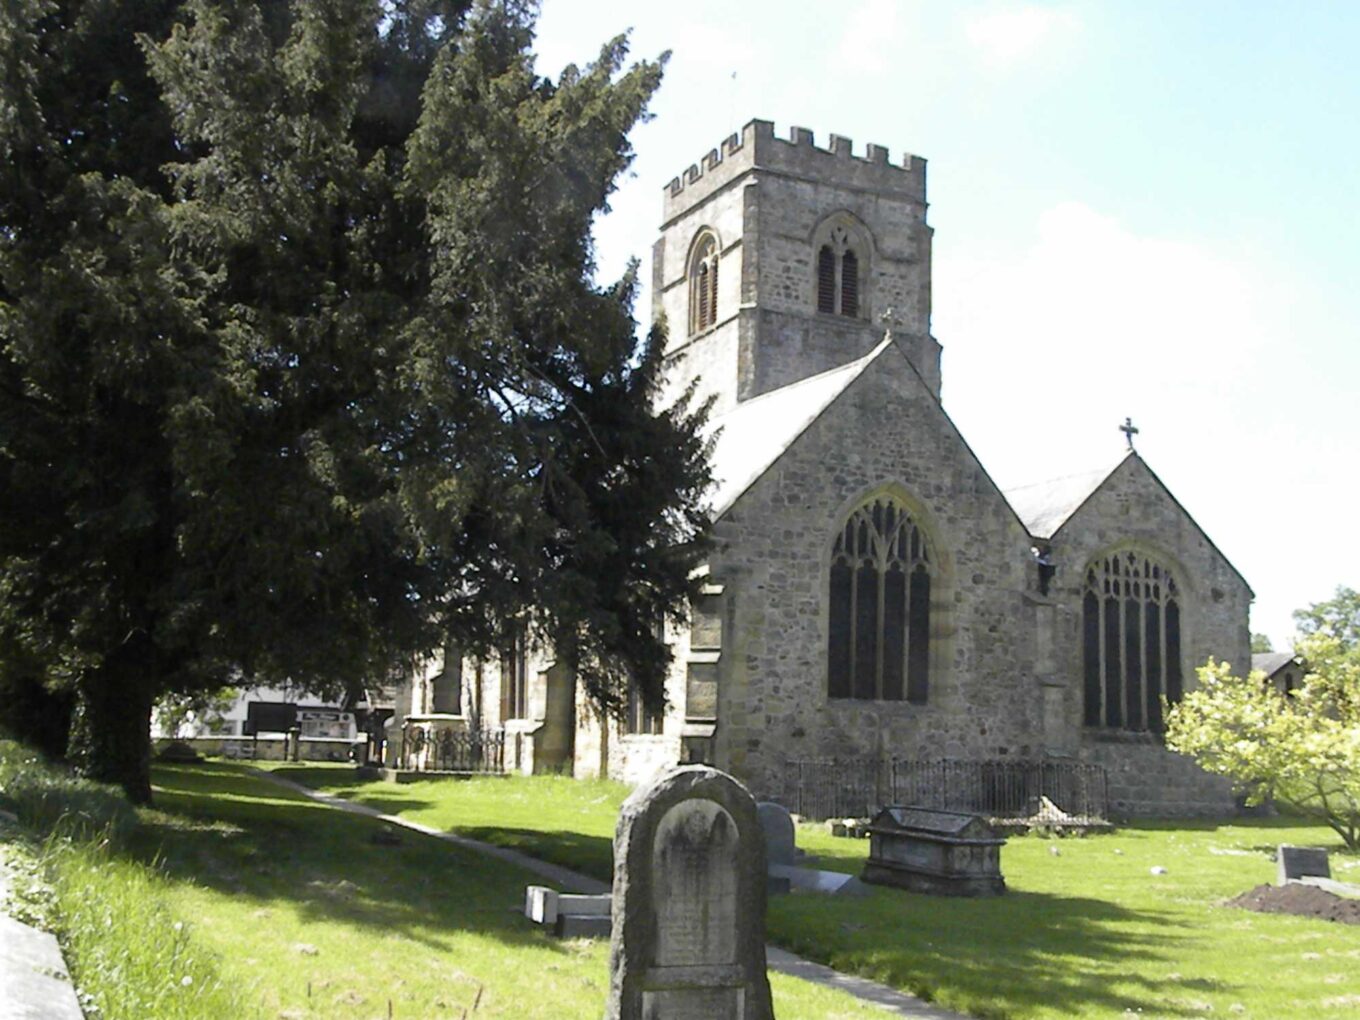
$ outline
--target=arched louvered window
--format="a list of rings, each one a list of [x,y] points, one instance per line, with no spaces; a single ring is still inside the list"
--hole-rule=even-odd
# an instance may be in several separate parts
[[[828,677],[828,697],[926,702],[928,694],[929,635],[932,564],[925,536],[905,508],[889,497],[880,497],[853,512],[835,542],[830,573]]]
[[[1130,550],[1100,556],[1087,567],[1083,603],[1084,714],[1086,726],[1138,731],[1163,731],[1162,698],[1174,704],[1182,697],[1181,623],[1182,595],[1171,571],[1151,557]]]
[[[718,276],[718,247],[716,237],[710,232],[705,231],[699,238],[692,250],[688,274],[689,283],[690,335],[699,333],[715,325],[717,320]]]
[[[840,313],[845,316],[854,317],[858,316],[858,296],[859,290],[858,259],[853,251],[848,249],[842,254],[841,267],[840,294]]]
[[[818,312],[834,314],[836,309],[837,256],[830,245],[823,245],[818,252],[818,288],[817,292]]]
[[[838,225],[832,227],[825,242],[818,248],[817,265],[817,310],[822,313],[856,317],[860,316],[860,257],[853,248],[856,243],[847,227]]]

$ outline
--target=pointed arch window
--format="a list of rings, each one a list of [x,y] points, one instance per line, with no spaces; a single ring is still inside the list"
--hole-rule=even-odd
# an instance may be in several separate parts
[[[688,274],[689,286],[689,334],[694,335],[716,325],[718,300],[718,246],[716,237],[710,231],[704,231],[693,245]]]
[[[830,573],[828,679],[828,697],[925,703],[928,697],[929,640],[932,562],[926,537],[906,509],[890,497],[880,497],[853,512],[835,542]]]
[[[817,310],[822,313],[853,317],[860,317],[861,259],[855,248],[855,239],[847,228],[838,225],[833,227],[817,251]]]
[[[1137,552],[1125,551],[1098,556],[1086,569],[1083,604],[1084,719],[1086,726],[1159,733],[1163,730],[1162,699],[1174,705],[1183,694],[1181,647],[1182,595],[1173,573],[1157,560]]]

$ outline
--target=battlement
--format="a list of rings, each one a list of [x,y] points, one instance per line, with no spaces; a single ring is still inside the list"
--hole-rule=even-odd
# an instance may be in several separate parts
[[[773,122],[758,119],[748,122],[739,133],[734,133],[664,187],[665,220],[692,206],[745,172],[755,169],[766,169],[817,180],[895,194],[925,204],[925,159],[906,153],[900,165],[891,163],[887,147],[869,143],[861,156],[854,155],[852,139],[831,133],[828,148],[817,147],[812,130],[793,126],[787,139],[775,137]]]

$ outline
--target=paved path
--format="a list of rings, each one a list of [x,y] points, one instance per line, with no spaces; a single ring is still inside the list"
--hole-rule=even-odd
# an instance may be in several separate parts
[[[263,770],[252,770],[259,776],[331,807],[380,820],[436,838],[471,851],[487,855],[528,870],[546,879],[565,892],[592,894],[608,893],[611,889],[607,883],[519,852],[430,827],[319,791]],[[829,967],[802,958],[772,945],[767,945],[767,960],[770,967],[779,972],[842,991],[858,999],[877,1005],[889,1013],[914,1020],[969,1020],[962,1015],[935,1007],[915,997],[870,980],[840,973]]]
[[[37,930],[6,915],[5,910],[9,899],[11,880],[3,856],[0,852],[0,1020],[83,1020],[83,1016],[57,940],[50,934]],[[0,851],[2,851],[6,819],[0,818]]]

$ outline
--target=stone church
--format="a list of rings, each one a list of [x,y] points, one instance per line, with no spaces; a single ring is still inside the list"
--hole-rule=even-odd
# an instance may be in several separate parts
[[[1001,492],[941,405],[940,346],[930,333],[932,228],[928,226],[924,160],[910,155],[899,165],[877,144],[856,155],[849,139],[832,135],[826,148],[800,127],[786,140],[756,119],[664,188],[662,233],[653,251],[653,312],[669,323],[672,393],[691,385],[714,398],[714,547],[687,627],[667,631],[675,655],[665,713],[651,713],[637,699],[625,721],[600,721],[569,675],[531,644],[486,664],[435,660],[405,690],[389,733],[411,726],[483,727],[503,733],[510,767],[637,781],[676,761],[708,761],[739,776],[759,795],[778,795],[790,761],[868,758],[1079,761],[1105,766],[1112,809],[1121,815],[1224,814],[1233,808],[1230,788],[1161,746],[1162,700],[1177,701],[1208,657],[1248,663],[1250,587],[1132,447],[1110,469]]]

